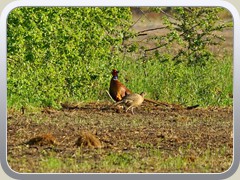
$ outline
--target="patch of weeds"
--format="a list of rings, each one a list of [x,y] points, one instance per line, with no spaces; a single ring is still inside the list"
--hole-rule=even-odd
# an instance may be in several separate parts
[[[134,162],[135,161],[133,156],[131,154],[125,153],[109,153],[103,160],[102,165],[107,169],[127,169],[131,168],[131,167]]]
[[[55,172],[61,169],[63,165],[63,162],[59,159],[55,157],[47,157],[47,159],[43,159],[40,163],[41,171],[44,172],[53,172],[53,171]]]

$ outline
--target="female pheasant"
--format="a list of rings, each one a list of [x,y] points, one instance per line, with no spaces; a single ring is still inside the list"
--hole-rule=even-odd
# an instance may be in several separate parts
[[[133,110],[134,108],[139,106],[143,103],[144,99],[144,97],[146,94],[147,93],[143,92],[141,94],[133,93],[125,96],[125,98],[124,96],[122,100],[114,104],[116,105],[121,104],[125,104],[123,105],[127,106],[127,108],[125,112],[127,112],[130,108],[133,115],[134,114]]]
[[[111,77],[109,92],[112,98],[117,102],[122,100],[122,98],[129,94],[133,93],[132,92],[118,80],[118,73],[120,72],[115,69],[113,69],[112,72],[112,79]]]

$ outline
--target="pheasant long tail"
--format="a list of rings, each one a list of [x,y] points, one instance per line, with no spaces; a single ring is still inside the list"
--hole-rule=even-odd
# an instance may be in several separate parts
[[[169,104],[161,102],[158,102],[154,100],[146,98],[144,98],[145,101],[153,103],[159,105],[169,106]]]

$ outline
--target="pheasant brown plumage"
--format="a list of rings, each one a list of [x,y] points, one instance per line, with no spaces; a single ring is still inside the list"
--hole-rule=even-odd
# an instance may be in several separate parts
[[[111,77],[109,92],[111,96],[116,102],[120,101],[127,95],[132,93],[131,91],[118,80],[118,71],[115,69],[113,69],[112,72],[112,79]]]

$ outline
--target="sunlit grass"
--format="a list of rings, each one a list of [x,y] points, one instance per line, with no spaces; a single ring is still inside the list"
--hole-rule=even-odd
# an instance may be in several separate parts
[[[174,62],[160,62],[156,59],[153,59],[143,63],[144,62],[135,61],[131,63],[127,62],[123,67],[118,67],[125,72],[119,74],[120,78],[123,80],[129,77],[129,80],[125,84],[135,92],[140,92],[144,91],[148,93],[147,97],[154,99],[171,103],[176,103],[186,105],[193,105],[198,104],[201,106],[232,106],[233,79],[232,68],[233,70],[232,58],[229,56],[221,60],[217,59],[210,62],[207,62],[205,66],[187,66],[183,64],[174,65]]]
[[[145,62],[141,62],[141,60],[137,60],[129,59],[122,63],[116,68],[120,71],[118,79],[134,92],[139,93],[143,91],[147,92],[147,97],[153,99],[170,103],[174,103],[186,105],[193,105],[197,104],[204,107],[209,106],[232,106],[233,78],[233,70],[232,57],[228,56],[223,59],[218,59],[207,62],[205,66],[187,66],[183,64],[174,65],[174,62],[161,62],[156,59],[149,60]],[[89,89],[87,93],[81,92],[80,88],[78,94],[83,93],[80,99],[79,96],[69,97],[67,101],[80,102],[86,102],[100,100],[110,100],[105,91],[108,90],[111,77],[110,73],[112,69],[108,69],[109,77],[104,79],[92,80],[92,83],[95,84],[94,88]],[[37,106],[47,106],[51,104],[52,98],[48,99],[49,103],[45,104],[39,99],[32,99],[36,94],[32,97],[30,96],[26,97],[13,95],[8,97],[8,107]],[[54,104],[60,106],[61,101],[57,100]],[[34,89],[29,88],[29,91],[34,91]],[[57,83],[56,81],[51,83]],[[63,98],[62,101],[66,101]],[[35,94],[28,92],[31,94]]]

